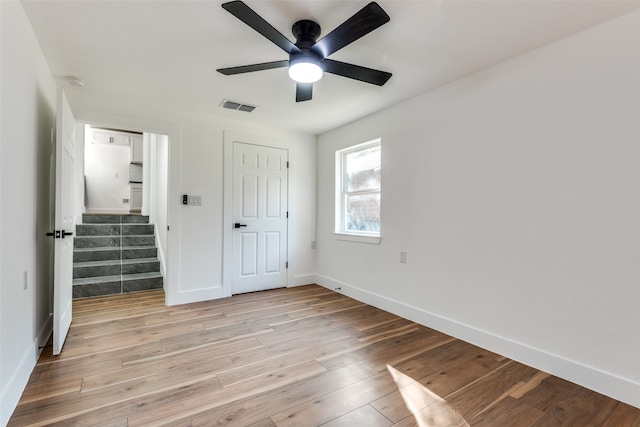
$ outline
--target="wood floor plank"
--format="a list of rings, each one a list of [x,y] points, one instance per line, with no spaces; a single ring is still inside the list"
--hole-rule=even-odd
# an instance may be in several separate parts
[[[561,426],[602,426],[610,418],[619,403],[600,394],[599,394],[583,388],[576,388],[573,392],[559,402],[542,416],[533,426],[546,426],[550,425]]]
[[[314,420],[315,425],[320,425],[346,414],[368,403],[394,391],[396,387],[394,382],[388,372],[382,372],[372,377],[323,396],[312,401],[274,415],[272,418],[278,427],[297,426],[304,425],[306,420]]]
[[[154,351],[146,353],[141,353],[129,356],[123,356],[122,363],[124,367],[131,366],[138,364],[145,364],[159,359],[163,359],[185,353],[192,353],[198,355],[203,355],[203,360],[210,360],[222,357],[229,357],[239,352],[251,350],[262,347],[261,343],[254,337],[243,338],[239,338],[221,341],[205,342],[201,344],[195,343],[190,346],[175,347],[177,346],[163,347],[161,351]]]
[[[343,350],[359,344],[358,340],[348,334],[348,331],[343,329],[336,329],[317,334],[301,335],[286,341],[282,341],[269,345],[239,353],[232,356],[232,360],[236,366],[243,366],[259,362],[268,360],[275,357],[280,357],[284,355],[298,352],[302,349],[314,349],[339,340],[349,338],[349,345],[342,346]],[[327,352],[327,357],[334,353],[338,350],[332,349]],[[321,356],[320,352],[313,352],[319,356],[311,358],[314,359]],[[259,336],[257,339],[262,342]]]
[[[128,417],[149,411],[153,412],[162,408],[169,404],[175,404],[182,401],[188,401],[195,396],[204,395],[221,387],[216,377],[187,384],[178,388],[173,388],[166,390],[161,390],[155,393],[142,395],[131,399],[118,401],[114,400],[105,405],[88,407],[73,413],[61,413],[55,417],[47,417],[42,421],[38,421],[31,424],[18,417],[12,419],[9,425],[19,427],[47,425],[74,426],[95,426],[110,420],[117,420],[127,417],[127,425],[129,424]],[[45,418],[40,415],[40,419]]]
[[[233,343],[240,341],[251,340],[259,345],[263,345],[257,339],[261,333],[267,333],[272,330],[267,326],[265,330],[263,325],[248,326],[245,325],[241,327],[212,330],[203,329],[181,335],[160,339],[159,344],[164,352],[180,352],[190,348],[199,348],[207,346],[226,345],[233,345]]]
[[[286,325],[292,328],[281,328],[282,323],[270,324],[274,333],[266,334],[257,337],[260,342],[266,346],[275,345],[279,343],[298,339],[302,336],[309,336],[331,334],[337,331],[342,334],[346,333],[352,336],[356,336],[356,331],[348,325],[337,322],[329,324],[319,322],[314,325],[309,325],[309,327],[298,328],[298,327],[293,328],[301,320],[294,320]]]
[[[536,408],[518,401],[510,396],[503,399],[497,404],[490,409],[484,412],[480,415],[472,419],[474,425],[485,427],[499,426],[510,427],[519,427],[523,425],[529,426],[535,424],[544,414],[544,412]]]
[[[103,353],[80,358],[65,359],[61,358],[55,363],[49,363],[36,366],[30,378],[32,383],[39,386],[45,383],[49,383],[66,380],[70,378],[82,378],[93,373],[98,372],[108,373],[119,370],[122,366],[122,362],[121,358],[114,354]]]
[[[438,347],[446,343],[450,342],[455,339],[443,334],[430,332],[422,330],[418,330],[414,332],[408,332],[402,337],[392,339],[397,345],[385,345],[385,348],[369,356],[367,363],[375,369],[380,372],[388,368],[386,366],[394,366],[411,359],[425,352]],[[380,341],[381,344],[386,344],[388,340]]]
[[[95,408],[102,408],[117,403],[130,401],[146,396],[152,396],[167,391],[180,389],[188,385],[205,380],[215,379],[216,383],[215,388],[222,389],[215,375],[218,364],[194,364],[181,366],[169,371],[160,372],[140,379],[134,378],[80,394],[70,393],[41,400],[36,402],[23,404],[20,408],[22,414],[31,414],[38,412],[43,418],[60,419],[67,417],[82,415],[90,412]]]
[[[346,414],[334,419],[323,425],[323,427],[351,427],[356,426],[379,427],[387,427],[392,425],[393,423],[369,405],[365,405]]]
[[[486,375],[475,380],[468,385],[462,387],[448,395],[443,392],[441,396],[446,399],[449,404],[467,420],[474,418],[492,405],[498,403],[501,398],[506,398],[505,393],[513,389],[514,386],[528,381],[538,372],[534,369],[513,361],[508,361]]]
[[[386,365],[390,363],[399,363],[436,346],[437,346],[454,339],[443,334],[434,334],[427,332],[426,328],[406,332],[398,336],[387,336],[381,337],[379,341],[365,342],[345,352],[350,354],[354,360],[366,360],[375,369],[380,372],[386,370]],[[344,357],[344,353],[334,356],[330,356],[319,359],[321,362],[331,364],[330,357]]]
[[[83,378],[82,376],[73,376],[75,377],[63,378],[56,378],[49,381],[30,381],[21,398],[21,403],[24,404],[42,400],[56,396],[71,393],[79,393],[81,389]]]
[[[603,427],[615,427],[619,426],[632,427],[640,427],[640,414],[638,413],[638,409],[626,404],[618,402],[617,406],[612,413],[607,419],[603,425]]]
[[[203,325],[199,323],[188,323],[180,322],[167,325],[158,325],[141,327],[131,330],[119,331],[96,337],[89,337],[84,340],[83,347],[93,351],[98,352],[104,349],[113,347],[112,341],[116,342],[119,347],[127,347],[132,344],[136,344],[155,341],[165,338],[184,335],[191,332],[204,330]]]
[[[275,423],[269,418],[248,425],[245,427],[277,427]]]
[[[70,329],[67,339],[75,337],[80,337],[85,338],[110,334],[111,333],[129,330],[145,326],[145,322],[146,316],[140,315],[133,317],[133,316],[115,320],[92,323],[88,322],[81,324],[74,324],[74,328]]]
[[[397,423],[408,417],[411,417],[413,412],[420,409],[434,400],[432,399],[417,408],[415,404],[411,407],[406,401],[406,397],[411,391],[417,389],[416,384],[420,385],[420,379],[426,378],[430,375],[436,372],[434,368],[414,360],[405,363],[388,369],[396,384],[397,390],[394,391],[370,403],[373,407],[388,419],[395,423]],[[420,391],[418,386],[418,392]]]
[[[443,398],[448,396],[481,379],[487,375],[494,373],[506,363],[497,361],[491,358],[484,357],[480,358],[477,357],[469,360],[461,360],[445,369],[439,370],[419,380],[428,390]]]
[[[276,357],[264,357],[266,358],[249,364],[239,365],[237,361],[233,359],[232,360],[237,367],[218,374],[221,383],[226,386],[255,378],[264,373],[276,371],[284,368],[288,366],[296,365],[307,360],[316,360],[317,358],[341,351],[352,346],[355,341],[358,341],[353,337],[342,337],[320,345],[300,346],[288,352],[284,352]]]
[[[116,372],[100,373],[84,377],[82,384],[81,393],[86,393],[90,391],[112,386],[118,384],[146,381],[168,372],[172,372],[176,379],[185,379],[179,377],[181,371],[186,370],[190,370],[189,375],[202,364],[202,360],[207,360],[207,370],[211,369],[217,373],[226,369],[230,369],[234,367],[233,363],[227,356],[221,357],[210,357],[210,352],[208,348],[188,352],[168,355],[168,356],[144,363],[130,364]]]
[[[492,358],[498,361],[504,361],[503,357],[460,340],[452,340],[416,356],[415,359],[438,370],[443,370],[452,365],[464,361],[469,361],[475,358]]]
[[[42,352],[21,399],[9,421],[8,426],[161,426],[182,427],[205,426],[281,427],[286,426],[440,426],[549,426],[640,427],[640,410],[441,333],[315,285],[238,295],[223,299],[167,307],[163,290],[73,301],[74,318],[61,355],[53,356],[50,341]]]
[[[262,375],[251,382],[243,382],[220,389],[191,400],[168,405],[153,412],[147,412],[129,417],[129,423],[130,427],[143,426],[151,426],[172,425],[174,421],[187,417],[193,417],[205,411],[227,405],[236,400],[278,389],[286,385],[327,372],[322,366],[313,360],[283,370]]]
[[[294,313],[298,311],[305,310],[309,305],[305,302],[296,302],[294,303],[286,304],[282,303],[275,305],[264,307],[262,307],[248,311],[225,313],[229,321],[236,322],[245,321],[278,315],[285,315],[290,313]]]
[[[296,319],[319,316],[324,314],[335,313],[357,307],[362,307],[365,305],[355,300],[348,299],[324,302],[321,304],[316,304],[304,310],[297,311],[289,314],[290,319]]]
[[[398,423],[394,424],[394,427],[412,427],[435,426],[460,427],[469,427],[470,425],[461,414],[444,400],[438,400],[420,410]]]
[[[510,395],[523,403],[539,409],[544,412],[551,410],[555,405],[577,389],[577,385],[542,372],[533,377],[534,381],[527,383],[521,388]]]
[[[263,418],[270,417],[274,414],[274,408],[291,408],[316,399],[326,394],[358,382],[378,374],[362,363],[356,364],[333,371],[328,371],[299,382],[288,385],[274,392],[261,393],[244,399],[240,399],[222,407],[202,413],[197,417],[193,419],[193,425],[203,427],[212,425],[225,426],[241,426],[250,425]]]

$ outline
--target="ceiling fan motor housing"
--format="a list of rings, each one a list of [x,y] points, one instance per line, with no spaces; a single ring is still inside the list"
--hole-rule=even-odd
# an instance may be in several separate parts
[[[303,49],[310,49],[315,43],[321,32],[321,28],[319,24],[313,21],[309,20],[300,20],[295,23],[292,27],[292,32],[296,40],[295,44],[298,48]]]
[[[312,63],[320,66],[323,59],[320,55],[311,49],[316,43],[316,41],[321,32],[321,28],[319,24],[310,20],[299,20],[292,27],[292,32],[296,39],[295,45],[300,51],[293,50],[290,54],[290,66],[301,62]]]

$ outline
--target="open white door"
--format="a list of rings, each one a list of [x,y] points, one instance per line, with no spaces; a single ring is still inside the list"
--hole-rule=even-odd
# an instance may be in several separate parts
[[[73,188],[75,129],[75,120],[63,91],[58,88],[57,113],[56,148],[55,217],[55,229],[52,233],[55,240],[54,249],[54,295],[53,318],[53,355],[60,354],[72,320],[72,273],[73,255],[74,199]]]
[[[233,242],[233,293],[237,294],[287,286],[286,264],[287,260],[287,220],[288,172],[287,168],[288,150],[234,142],[233,186],[233,212],[234,224],[227,225],[234,227]]]

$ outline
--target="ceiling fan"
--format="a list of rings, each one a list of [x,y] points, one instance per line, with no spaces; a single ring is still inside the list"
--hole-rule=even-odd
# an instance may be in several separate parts
[[[296,102],[312,100],[313,82],[319,80],[325,72],[381,86],[389,80],[391,73],[329,59],[327,57],[379,27],[391,19],[377,3],[371,2],[320,40],[316,41],[321,31],[319,24],[310,20],[301,20],[293,24],[292,31],[296,39],[294,44],[255,12],[240,0],[236,0],[222,4],[223,8],[239,19],[289,54],[290,59],[221,69],[216,70],[225,75],[232,75],[278,68],[289,67],[289,77],[296,81]]]

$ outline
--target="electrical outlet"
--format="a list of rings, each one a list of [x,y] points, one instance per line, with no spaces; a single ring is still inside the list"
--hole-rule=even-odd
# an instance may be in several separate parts
[[[407,253],[405,251],[401,251],[400,254],[400,263],[406,263],[407,261]]]
[[[123,198],[123,204],[129,204],[129,199],[127,198]]]

